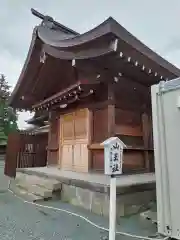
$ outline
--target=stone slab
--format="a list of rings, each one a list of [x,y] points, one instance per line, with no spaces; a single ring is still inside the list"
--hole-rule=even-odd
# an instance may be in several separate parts
[[[23,184],[16,184],[17,186],[18,187],[23,189],[29,193],[31,193],[35,195],[40,196],[44,198],[52,197],[52,191],[44,188],[44,187],[39,186],[37,185],[33,185],[26,183],[26,186],[25,184],[21,185]]]
[[[31,193],[29,193],[25,190],[18,187],[19,186],[13,185],[11,183],[10,188],[10,190],[14,191],[13,192],[13,193],[22,198],[25,200],[32,202],[43,200],[44,198],[40,196],[35,195]]]
[[[30,175],[34,174],[35,175],[49,178],[59,180],[57,181],[71,185],[75,185],[78,187],[85,188],[91,190],[93,186],[94,187],[93,191],[99,191],[107,192],[108,189],[110,184],[110,178],[102,173],[80,173],[72,171],[67,171],[62,169],[58,169],[58,168],[59,167],[56,166],[52,167],[45,167],[33,168],[17,169],[17,172],[18,171],[29,174]],[[140,174],[122,175],[118,177],[117,178],[117,188],[122,187],[120,188],[127,187],[138,186],[146,184],[150,184],[155,183],[155,174],[153,173],[144,173]]]
[[[59,189],[61,189],[61,182],[58,181],[54,179],[50,179],[41,177],[35,175],[31,175],[20,173],[18,173],[15,180],[18,183],[16,184],[21,184],[22,186],[25,185],[25,186],[29,184],[41,186],[45,188],[50,190],[55,191]]]

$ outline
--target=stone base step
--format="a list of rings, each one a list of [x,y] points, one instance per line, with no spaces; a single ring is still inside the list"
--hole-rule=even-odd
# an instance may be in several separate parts
[[[28,183],[26,184],[36,185],[52,191],[58,191],[56,190],[61,189],[61,185],[62,185],[59,181],[52,179],[45,178],[33,175],[30,175],[22,173],[17,173],[16,179],[14,180],[18,183],[16,184],[23,184]]]
[[[47,198],[52,197],[52,190],[49,190],[43,187],[36,185],[31,185],[31,183],[30,183],[24,182],[26,183],[20,183],[15,185],[18,187],[18,188],[28,192],[29,193],[31,193],[35,195],[40,196],[44,198]]]
[[[62,184],[56,180],[47,178],[41,177],[34,175],[30,175],[23,173],[18,172],[16,176],[15,180],[13,180],[11,184],[13,184],[13,188],[18,190],[23,197],[26,195],[36,201],[36,199],[37,197],[37,200],[50,199],[55,197],[59,197],[58,194],[61,190],[61,186]]]
[[[19,197],[20,197],[27,201],[34,202],[42,200],[43,200],[45,199],[41,196],[38,196],[29,192],[28,192],[25,190],[20,188],[14,184],[11,183],[10,188],[11,191]]]

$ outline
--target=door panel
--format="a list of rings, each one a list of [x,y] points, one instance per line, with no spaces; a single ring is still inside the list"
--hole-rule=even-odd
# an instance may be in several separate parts
[[[75,144],[74,147],[74,157],[73,155],[74,159],[73,166],[74,170],[79,171],[87,172],[88,170],[88,151],[87,144],[79,143],[81,144]]]
[[[87,109],[82,109],[84,110],[77,111],[75,112],[74,119],[74,130],[75,130],[74,134],[75,139],[87,139],[88,128],[87,121],[88,120],[87,115]]]
[[[72,141],[74,138],[74,114],[72,113],[70,114],[66,114],[62,116],[61,121],[61,128],[62,134],[61,132],[62,139],[62,143],[63,143],[70,140]]]
[[[61,161],[62,167],[63,169],[72,170],[73,160],[73,145],[67,144],[65,145],[63,145],[61,151],[61,155],[62,163]]]

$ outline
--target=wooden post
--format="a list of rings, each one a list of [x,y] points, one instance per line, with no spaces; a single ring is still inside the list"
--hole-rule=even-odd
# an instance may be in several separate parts
[[[104,153],[105,169],[104,174],[110,176],[110,199],[109,218],[109,240],[115,240],[116,236],[116,178],[117,176],[122,174],[122,165],[123,149],[127,146],[117,137],[110,137],[102,143],[100,144],[104,146]]]
[[[115,240],[116,238],[116,176],[114,176],[112,175],[110,179],[110,203],[109,214],[110,212],[109,217],[109,240]]]
[[[47,164],[50,165],[54,165],[59,163],[59,124],[59,116],[57,112],[53,112],[52,110],[51,115],[51,116],[49,120],[50,122],[50,126],[48,140],[48,146],[47,151],[48,149],[47,156]]]
[[[113,85],[111,82],[109,85],[108,83],[108,107],[107,112],[108,124],[107,128],[108,126],[108,137],[111,137],[115,135],[115,99]]]
[[[148,114],[144,112],[142,115],[142,121],[143,137],[144,147],[146,150],[144,151],[145,163],[145,167],[147,171],[150,171],[150,167],[149,156],[148,152],[149,142],[149,121]]]
[[[91,109],[88,109],[88,120],[87,118],[88,124],[87,123],[88,128],[88,132],[87,134],[88,136],[88,144],[89,146],[92,142],[93,130],[93,113]],[[88,173],[92,168],[92,164],[93,166],[92,161],[92,150],[89,149],[88,152]]]

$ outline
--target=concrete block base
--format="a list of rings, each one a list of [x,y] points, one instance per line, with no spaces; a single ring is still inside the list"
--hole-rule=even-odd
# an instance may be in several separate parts
[[[109,195],[106,193],[101,193],[92,191],[87,189],[83,189],[78,187],[64,184],[62,184],[61,199],[61,200],[69,203],[73,205],[78,206],[90,211],[99,215],[106,216],[110,215],[109,214]],[[135,214],[148,208],[148,206],[151,201],[155,201],[155,190],[150,189],[146,191],[121,194],[117,194],[117,217],[130,215]]]

